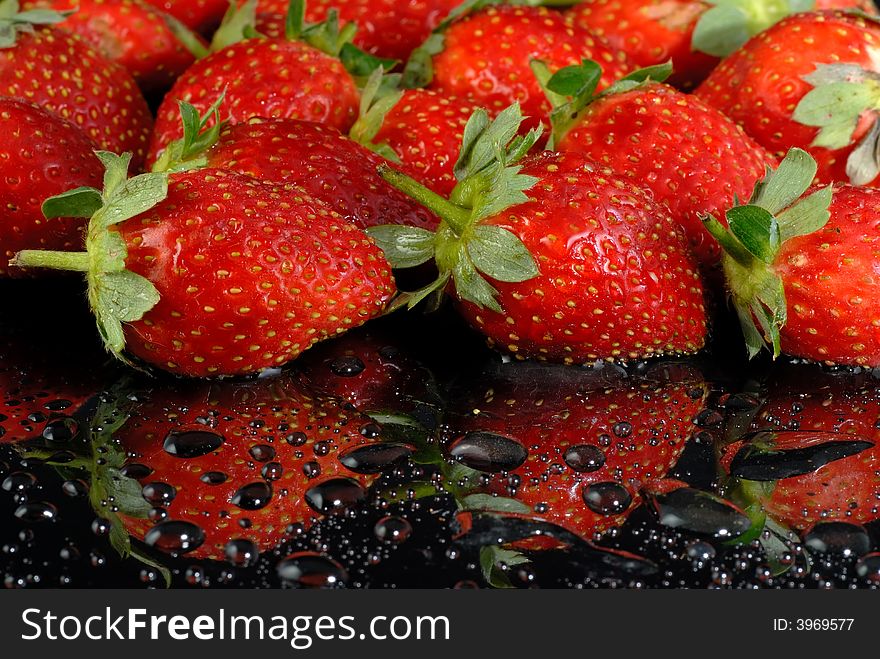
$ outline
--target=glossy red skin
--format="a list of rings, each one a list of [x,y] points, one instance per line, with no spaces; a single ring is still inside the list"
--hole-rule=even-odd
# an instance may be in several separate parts
[[[771,382],[770,396],[751,425],[753,431],[778,430],[798,430],[799,434],[782,435],[775,445],[780,449],[805,447],[812,444],[857,439],[873,442],[877,445],[852,456],[832,462],[809,474],[778,480],[768,496],[761,498],[761,504],[771,517],[794,529],[805,530],[819,522],[840,521],[858,524],[870,522],[880,518],[880,480],[877,475],[880,470],[880,383],[868,373],[858,376],[832,376],[801,367],[785,374],[781,381]],[[726,449],[722,462],[726,467],[744,443],[739,442]],[[839,433],[837,438],[812,433]]]
[[[861,66],[873,71],[880,71],[880,61],[872,61],[871,51],[880,47],[880,25],[857,15],[836,11],[828,11],[820,13],[799,14],[784,20],[754,38],[724,61],[695,92],[698,97],[719,109],[741,125],[747,133],[774,155],[781,158],[792,146],[808,150],[818,163],[817,182],[847,181],[846,160],[868,129],[870,123],[862,120],[855,132],[850,146],[835,150],[811,146],[819,129],[794,122],[792,115],[798,103],[813,87],[802,78],[815,71],[817,64],[847,63]]]
[[[619,376],[600,382],[588,371],[559,372],[530,379],[530,365],[508,364],[508,378],[493,380],[472,394],[460,408],[467,410],[463,417],[452,419],[451,444],[470,431],[488,431],[515,440],[528,451],[526,462],[509,472],[491,474],[485,489],[502,497],[512,497],[532,509],[531,517],[556,524],[586,539],[623,523],[642,501],[640,491],[649,481],[664,478],[677,462],[696,429],[693,420],[704,407],[709,385],[696,372],[683,379],[648,381]],[[633,500],[622,512],[606,515],[593,511],[583,502],[583,488],[596,483],[614,483],[624,488]],[[600,450],[606,462],[594,471],[577,471],[564,461],[568,448],[585,444]],[[617,424],[622,422],[632,426],[628,435]]]
[[[358,326],[382,311],[394,292],[392,274],[383,254],[367,235],[298,188],[260,182],[250,177],[219,170],[205,169],[172,176],[168,197],[151,210],[116,226],[128,246],[127,268],[153,281],[162,298],[141,320],[126,325],[127,350],[147,362],[171,372],[196,377],[243,374],[286,363],[318,341]]]
[[[460,4],[460,0],[312,0],[306,4],[306,20],[311,23],[325,21],[329,8],[337,9],[341,24],[353,22],[359,27],[353,43],[365,50],[380,57],[405,61],[413,50],[422,44],[451,10]],[[287,15],[289,0],[258,0],[257,9],[261,12]]]
[[[622,52],[614,50],[598,37],[567,22],[560,13],[541,7],[502,6],[490,7],[470,14],[452,24],[445,32],[444,50],[433,58],[434,76],[429,88],[453,96],[470,97],[493,113],[498,113],[515,101],[520,102],[524,114],[532,119],[524,124],[524,130],[535,126],[550,112],[551,107],[530,67],[531,59],[541,59],[554,71],[569,65],[579,64],[583,58],[595,60],[603,66],[602,89],[622,77],[632,69]]]
[[[329,127],[314,123],[289,119],[268,120],[253,119],[245,123],[226,126],[218,142],[206,153],[209,166],[239,172],[263,180],[300,186],[313,197],[327,204],[332,210],[361,228],[385,224],[403,224],[435,229],[439,221],[434,215],[388,184],[376,173],[384,159]]]
[[[229,8],[229,0],[144,0],[148,3],[174,17],[190,29],[200,33],[206,35],[219,25],[222,19]]]
[[[530,357],[568,363],[588,363],[600,359],[637,359],[665,354],[695,353],[703,347],[706,331],[706,316],[697,264],[680,229],[665,209],[636,187],[579,153],[545,154],[522,161],[522,173],[540,179],[528,192],[531,199],[484,221],[517,234],[536,260],[540,273],[536,278],[515,284],[490,281],[499,292],[497,299],[505,313],[500,313],[462,301],[459,308],[468,321],[488,337],[491,345],[520,357]]]
[[[19,251],[25,249],[40,249],[78,251],[82,249],[85,220],[72,218],[45,219],[41,210],[42,203],[47,198],[81,186],[101,187],[103,167],[94,154],[95,145],[79,128],[46,109],[19,99],[0,97],[0,193],[5,209],[0,225],[0,277],[30,276],[41,272],[29,272],[8,266],[8,261]]]
[[[154,471],[139,482],[143,485],[160,482],[172,485],[178,493],[166,508],[168,520],[187,521],[198,525],[205,533],[205,544],[186,555],[191,558],[224,560],[224,548],[231,539],[245,539],[254,542],[260,551],[270,550],[288,537],[288,526],[299,523],[306,530],[323,515],[308,504],[304,496],[308,489],[334,478],[354,479],[366,489],[377,476],[354,473],[342,465],[338,457],[343,450],[378,441],[362,436],[359,429],[374,422],[336,399],[323,397],[283,375],[277,378],[238,382],[188,383],[154,389],[114,437],[128,454],[127,464],[145,465]],[[218,450],[200,457],[182,458],[167,453],[162,444],[171,432],[209,431],[226,438]],[[238,489],[246,484],[264,481],[261,471],[268,462],[278,462],[284,470],[280,478],[272,482],[273,495],[268,505],[257,510],[244,510],[230,502]],[[125,527],[132,536],[141,540],[154,524],[147,519],[123,516]],[[270,446],[276,455],[262,463],[249,452],[253,446]],[[223,484],[211,485],[199,480],[205,472],[221,472],[229,476]],[[299,431],[308,437],[302,445],[292,446],[284,438]],[[310,479],[304,471],[308,463],[319,473]],[[263,425],[251,426],[253,421],[261,421]]]
[[[152,124],[152,118],[146,103],[135,81],[125,69],[101,56],[90,46],[72,33],[56,28],[39,28],[32,34],[19,34],[15,46],[0,51],[0,94],[23,99],[44,107],[80,127],[100,148],[120,153],[128,151],[133,152],[132,169],[136,171],[142,166]]]
[[[62,24],[63,28],[77,34],[108,59],[117,62],[128,70],[146,94],[167,90],[178,76],[194,62],[195,58],[170,29],[162,13],[147,3],[136,0],[32,0],[22,4],[23,9],[44,8],[60,11],[74,11]]]
[[[178,100],[188,101],[203,115],[225,90],[225,97],[220,109],[221,116],[233,123],[241,123],[253,117],[301,119],[325,124],[343,132],[348,131],[358,115],[359,96],[355,83],[338,59],[329,56],[301,42],[278,39],[248,39],[225,48],[197,62],[180,77],[160,105],[150,147],[149,163],[155,162],[169,142],[182,137]]]
[[[560,151],[579,151],[651,191],[655,200],[666,205],[675,220],[681,224],[699,261],[708,267],[718,263],[721,252],[717,243],[702,226],[701,215],[709,213],[724,222],[724,212],[734,205],[734,198],[749,199],[756,182],[765,176],[767,167],[777,167],[776,159],[743,132],[741,128],[719,111],[696,98],[662,84],[651,83],[637,89],[600,98],[584,110],[578,123],[556,146]]]
[[[880,221],[880,190],[844,185],[836,186],[830,209],[830,218],[825,227],[812,234],[791,239],[783,244],[774,264],[774,269],[782,278],[786,292],[788,320],[781,332],[782,350],[789,354],[823,362],[867,366],[880,366]]]
[[[426,89],[405,90],[402,98],[386,115],[381,128],[373,140],[378,144],[388,144],[400,158],[399,169],[443,197],[448,197],[457,183],[453,170],[461,149],[464,127],[477,106],[468,100],[448,96]]]

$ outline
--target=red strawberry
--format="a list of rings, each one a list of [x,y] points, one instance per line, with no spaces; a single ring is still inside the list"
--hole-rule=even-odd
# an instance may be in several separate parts
[[[315,123],[290,119],[252,119],[244,123],[223,126],[219,133],[212,129],[196,138],[203,123],[190,105],[184,115],[186,139],[165,151],[164,157],[154,166],[154,170],[171,169],[182,159],[203,157],[208,167],[238,172],[261,180],[296,185],[343,217],[361,228],[388,223],[433,228],[437,227],[437,218],[383,180],[376,172],[384,159],[330,127]],[[187,138],[199,143],[186,153],[182,151]]]
[[[880,366],[880,281],[874,273],[879,269],[876,231],[880,224],[877,206],[880,201],[880,190],[845,185],[832,191],[830,187],[818,189],[798,202],[815,173],[815,162],[803,151],[793,149],[776,172],[758,186],[749,205],[729,210],[730,233],[710,218],[706,224],[726,250],[723,261],[732,298],[743,322],[750,354],[758,353],[766,339],[777,356],[780,351],[818,361],[865,366]]]
[[[465,98],[470,97],[493,113],[499,112],[515,101],[520,103],[526,116],[531,118],[526,127],[535,126],[551,109],[529,67],[532,59],[540,59],[555,69],[579,63],[583,58],[599,61],[605,69],[604,86],[625,75],[631,69],[622,52],[613,50],[602,40],[586,30],[567,23],[561,14],[542,7],[494,6],[471,13],[457,20],[442,32],[442,51],[431,47],[433,76],[429,87],[444,94]],[[429,46],[437,46],[434,39]]]
[[[450,422],[448,450],[451,456],[472,469],[486,474],[484,484],[478,489],[507,499],[501,501],[463,496],[462,507],[490,508],[551,522],[587,539],[623,522],[641,501],[640,490],[649,481],[664,477],[675,464],[695,430],[693,420],[703,408],[708,388],[700,374],[689,369],[672,376],[656,366],[648,378],[629,377],[613,366],[591,371],[531,364],[508,364],[496,367],[458,406],[464,413]]]
[[[368,112],[362,116],[351,131],[352,137],[368,146],[379,145],[378,153],[383,153],[382,148],[390,149],[401,170],[438,194],[448,196],[457,183],[454,173],[454,167],[460,149],[467,120],[477,108],[471,101],[423,89],[404,90],[398,101],[385,114]]]
[[[625,52],[632,63],[640,67],[654,66],[671,60],[675,71],[669,83],[685,88],[692,88],[701,82],[719,62],[719,58],[731,54],[747,40],[798,9],[784,5],[796,3],[757,3],[750,0],[728,1],[723,4],[692,0],[584,0],[568,11],[569,20],[603,38],[615,49]],[[818,0],[814,9],[857,8],[867,12],[877,13],[871,0]]]
[[[559,105],[551,116],[553,127],[553,147],[563,152],[578,151],[653,192],[655,200],[670,208],[673,219],[681,224],[699,261],[708,267],[718,262],[720,252],[718,245],[702,226],[701,215],[723,211],[735,203],[735,198],[748,196],[768,166],[776,166],[776,160],[721,112],[695,98],[652,80],[662,79],[669,68],[657,67],[632,74],[598,95],[594,90],[602,69],[593,62],[563,69],[547,82],[549,89],[575,98]]]
[[[195,56],[170,26],[168,17],[148,4],[139,0],[26,0],[23,4],[24,9],[43,8],[70,13],[63,24],[63,28],[77,34],[104,56],[126,68],[146,94],[167,90],[178,76],[195,61]],[[204,50],[205,46],[192,34],[191,39]]]
[[[25,251],[15,258],[20,267],[51,266],[87,272],[90,301],[108,349],[119,357],[124,348],[149,364],[180,374],[195,376],[243,374],[286,363],[316,342],[359,325],[382,311],[393,290],[390,268],[368,236],[298,188],[277,186],[238,174],[209,169],[171,175],[148,174],[126,181],[123,174],[126,158],[101,153],[108,168],[104,193],[88,189],[50,201],[61,215],[71,200],[91,218],[86,253]]]
[[[392,170],[383,171],[385,178],[427,205],[443,220],[436,235],[404,227],[379,227],[370,230],[395,266],[415,265],[434,258],[441,274],[437,281],[420,291],[402,296],[396,305],[412,305],[452,281],[462,314],[500,349],[516,355],[578,364],[599,359],[637,359],[655,355],[697,352],[704,343],[706,327],[702,290],[696,265],[678,228],[664,209],[624,179],[578,154],[547,154],[514,164],[539,138],[535,132],[512,140],[519,128],[519,109],[514,105],[490,124],[484,111],[477,111],[469,122],[462,151],[461,178],[451,203],[431,192],[408,177]]]
[[[0,226],[0,277],[23,275],[23,271],[7,269],[7,263],[19,250],[31,248],[62,250],[79,249],[83,242],[85,222],[72,218],[46,219],[40,210],[44,199],[77,187],[99,185],[102,179],[102,165],[93,153],[94,145],[82,130],[46,109],[18,99],[0,97],[0,153],[0,195],[6,210]]]
[[[101,148],[116,151],[131,151],[133,167],[138,170],[143,162],[152,121],[146,102],[131,75],[120,66],[106,59],[73,34],[55,27],[36,28],[13,17],[2,20],[10,23],[15,42],[6,42],[0,53],[0,92],[5,95],[24,99],[47,108],[78,126]],[[51,14],[53,22],[61,20],[61,15]]]
[[[353,43],[369,52],[383,58],[406,60],[412,51],[423,43],[451,10],[460,4],[460,0],[344,0],[311,0],[306,7],[306,19],[311,22],[325,21],[330,10],[337,9],[340,21],[357,23],[358,29]],[[269,14],[286,14],[290,0],[258,0],[257,10]]]
[[[779,158],[791,147],[806,148],[819,164],[818,182],[845,181],[860,170],[862,162],[854,162],[850,171],[847,161],[858,143],[868,135],[868,142],[855,159],[869,161],[877,135],[870,132],[871,122],[867,116],[858,121],[861,110],[839,100],[852,94],[840,95],[839,84],[830,86],[833,102],[804,108],[798,107],[814,86],[851,80],[853,71],[861,68],[877,73],[880,69],[875,53],[880,43],[880,24],[862,15],[837,11],[799,14],[782,21],[752,40],[722,63],[696,92],[701,99],[719,109],[740,124],[749,135]],[[877,175],[876,165],[870,166],[852,181],[869,184]],[[838,116],[832,121],[835,112],[828,112],[839,103]],[[815,125],[829,125],[829,129],[820,132]]]
[[[210,34],[220,23],[230,6],[229,0],[145,0],[145,1],[177,19],[188,28],[204,35]]]

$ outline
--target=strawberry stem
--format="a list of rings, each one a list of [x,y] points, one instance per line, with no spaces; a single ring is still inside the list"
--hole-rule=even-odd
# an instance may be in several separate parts
[[[47,268],[61,270],[81,272],[88,272],[90,267],[90,260],[87,252],[74,252],[31,250],[24,250],[16,254],[9,264],[13,266],[25,268]]]
[[[755,258],[730,231],[713,216],[709,215],[702,218],[704,226],[717,241],[727,254],[742,266],[749,267],[755,262]]]
[[[459,238],[471,224],[471,212],[453,203],[432,191],[412,178],[385,165],[381,165],[378,169],[379,175],[391,185],[434,213],[446,223]]]

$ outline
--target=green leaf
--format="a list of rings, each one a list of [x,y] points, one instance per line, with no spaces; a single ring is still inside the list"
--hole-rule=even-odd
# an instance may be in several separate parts
[[[510,498],[493,496],[489,494],[478,493],[465,496],[460,503],[460,507],[463,511],[478,512],[490,512],[510,514],[530,514],[532,511],[529,507],[520,501]]]
[[[743,333],[748,353],[749,360],[753,359],[767,346],[763,335],[756,325],[749,306],[744,307],[739,305],[735,305],[735,309],[737,313]]]
[[[876,116],[874,122],[866,136],[848,158],[846,171],[850,181],[854,185],[865,186],[874,181],[880,173],[880,121]]]
[[[107,273],[102,277],[101,284],[98,292],[100,304],[115,318],[123,322],[131,322],[139,320],[159,301],[159,294],[152,282],[140,275],[125,269],[124,271]]]
[[[450,278],[451,274],[447,272],[440,275],[437,279],[421,289],[413,292],[401,292],[389,305],[385,313],[390,314],[406,306],[410,311],[414,308],[421,302],[433,294],[442,292]]]
[[[751,37],[748,24],[748,17],[740,8],[729,6],[716,6],[702,14],[694,30],[691,46],[693,50],[703,52],[718,57],[724,57],[735,51]]]
[[[850,144],[860,116],[868,110],[877,108],[880,97],[880,88],[875,81],[858,83],[844,82],[832,82],[816,87],[805,95],[798,104],[792,116],[795,121],[808,126],[821,128],[811,145],[834,149],[842,148]]]
[[[442,32],[434,31],[424,43],[413,51],[405,65],[400,87],[407,89],[423,88],[428,86],[433,79],[433,57],[443,51],[445,46],[445,38]]]
[[[375,70],[391,71],[399,62],[398,60],[385,58],[379,58],[364,51],[351,43],[344,43],[341,48],[339,54],[339,58],[348,72],[355,78],[368,78]]]
[[[108,197],[105,192],[106,204],[95,217],[96,221],[100,217],[101,226],[106,227],[117,224],[136,216],[152,208],[167,197],[168,189],[168,177],[166,173],[149,173],[140,175],[127,180],[118,187]]]
[[[18,13],[15,17],[16,22],[29,23],[35,25],[49,25],[62,23],[74,11],[68,11],[62,12],[46,9],[34,9]]]
[[[132,154],[128,152],[121,155],[106,151],[95,151],[96,155],[101,161],[105,170],[103,180],[103,197],[105,201],[111,198],[124,183],[128,178],[129,168],[132,157]]]
[[[772,263],[781,245],[779,225],[775,217],[767,210],[758,206],[747,205],[735,207],[727,212],[727,217],[730,230],[749,252],[766,263]]]
[[[350,138],[382,156],[391,162],[400,163],[400,159],[397,153],[386,143],[377,144],[373,141],[383,125],[387,115],[401,100],[404,93],[396,88],[400,77],[384,75],[384,69],[381,65],[372,72],[363,87],[359,110],[359,118],[352,127],[349,134]]]
[[[489,121],[485,110],[477,109],[469,119],[465,129],[461,153],[454,169],[457,180],[473,176],[497,161],[499,150],[507,145],[515,137],[524,118],[518,103],[514,103],[501,112],[494,120]]]
[[[286,19],[286,37],[290,40],[298,39],[304,31],[306,25],[305,16],[306,4],[305,0],[291,0],[288,4],[288,9]]]
[[[511,584],[505,573],[501,568],[501,564],[511,567],[530,563],[529,559],[521,553],[494,545],[490,545],[480,548],[480,563],[484,578],[489,585],[494,588],[512,588]]]
[[[479,225],[474,228],[473,236],[467,243],[468,254],[477,270],[500,282],[521,282],[538,276],[539,270],[533,257],[520,238],[508,230],[494,225]]]
[[[85,187],[80,187],[49,198],[44,201],[42,207],[43,215],[48,219],[63,217],[80,218],[90,218],[102,207],[103,203],[101,192],[95,188]]]
[[[214,34],[210,46],[210,51],[215,52],[246,39],[248,27],[255,30],[257,5],[256,0],[248,0],[239,6],[235,0],[230,0],[230,6],[223,19],[220,26]]]
[[[432,259],[435,252],[435,236],[434,232],[415,227],[400,225],[383,225],[369,228],[366,231],[383,251],[387,259],[394,269],[410,268],[420,265]]]
[[[816,161],[806,151],[796,148],[792,148],[775,171],[770,173],[764,180],[758,183],[750,201],[750,205],[759,206],[774,215],[791,204],[806,192],[816,175],[817,169]]]
[[[499,292],[477,271],[463,247],[453,267],[452,274],[457,294],[461,299],[469,301],[481,308],[488,308],[498,313],[503,313],[502,309],[495,298]]]
[[[552,72],[545,62],[533,58],[530,62],[530,67],[552,108],[556,108],[563,105],[568,102],[567,96],[555,93],[548,88],[548,83],[553,76]]]
[[[829,206],[833,198],[833,186],[827,186],[809,196],[777,215],[780,233],[780,238],[783,243],[791,238],[812,233],[824,227],[830,218]]]
[[[491,174],[488,184],[474,203],[473,214],[474,221],[479,221],[499,213],[513,206],[527,202],[530,198],[524,193],[536,185],[539,179],[535,177],[520,174],[520,167],[504,167],[498,166]]]
[[[565,67],[553,74],[547,83],[547,88],[552,92],[559,95],[574,97],[584,95],[593,95],[602,75],[602,67],[597,63],[590,60],[584,60],[581,64]]]

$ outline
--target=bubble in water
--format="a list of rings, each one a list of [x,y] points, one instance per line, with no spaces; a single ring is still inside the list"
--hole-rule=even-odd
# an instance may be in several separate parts
[[[180,554],[192,551],[201,546],[205,540],[205,535],[203,530],[195,524],[185,521],[170,520],[159,523],[148,531],[144,538],[144,542],[149,546],[170,554]]]
[[[42,432],[42,437],[48,441],[59,443],[71,441],[77,435],[79,428],[77,421],[69,417],[59,417],[49,421],[44,428]]]
[[[397,516],[386,516],[378,521],[374,528],[374,532],[377,538],[381,541],[395,544],[403,542],[409,538],[413,529],[409,521],[404,518]]]
[[[302,588],[327,588],[336,587],[344,584],[348,578],[347,572],[338,562],[322,554],[314,552],[298,552],[287,557],[276,566],[277,573],[282,582],[287,585]]]
[[[585,486],[582,491],[582,497],[589,509],[598,514],[605,515],[612,515],[624,512],[632,504],[632,495],[621,485],[614,482],[600,482]]]
[[[259,554],[258,547],[253,541],[245,539],[235,539],[228,542],[224,550],[226,559],[235,566],[245,568],[251,566],[257,561]]]
[[[57,509],[52,503],[40,501],[27,503],[20,505],[14,512],[14,516],[19,519],[26,522],[33,523],[48,521],[54,521],[57,517]]]
[[[406,445],[394,443],[378,443],[352,448],[339,455],[339,460],[347,469],[360,474],[374,474],[379,473],[391,465],[412,455],[412,450]]]
[[[243,486],[236,491],[230,500],[232,504],[244,510],[258,510],[267,506],[272,498],[272,489],[269,483],[262,481],[258,481]]]
[[[161,482],[153,482],[144,486],[142,490],[142,496],[147,502],[154,506],[166,506],[173,501],[177,493],[175,487],[169,484]]]
[[[517,441],[509,437],[486,431],[475,431],[468,433],[456,441],[450,449],[450,454],[455,458],[470,468],[480,471],[494,473],[513,470],[523,464],[529,455],[526,449]]]
[[[172,430],[166,437],[163,444],[164,450],[171,455],[181,458],[194,458],[206,455],[215,451],[221,447],[225,441],[223,437],[215,433],[201,430],[177,432]]]
[[[350,478],[337,478],[322,482],[306,491],[305,496],[306,502],[319,513],[326,514],[335,510],[348,507],[360,502],[366,497],[366,493],[361,484]]]
[[[356,356],[343,356],[335,359],[329,365],[331,372],[336,375],[342,377],[353,377],[358,375],[365,370],[365,365],[361,359]]]
[[[847,557],[854,556],[862,556],[868,553],[873,546],[867,530],[863,527],[843,522],[825,522],[816,524],[804,537],[804,545],[813,551],[820,553],[831,553],[840,554]]]
[[[587,473],[599,470],[605,463],[606,457],[603,451],[598,447],[591,445],[582,444],[569,447],[564,454],[564,461],[574,471]]]

